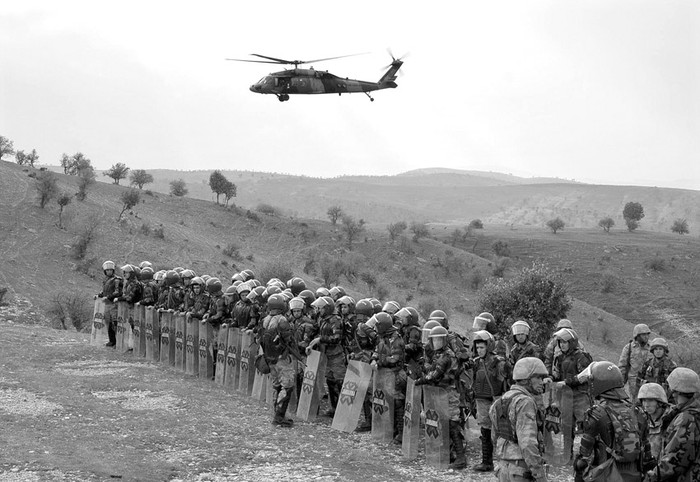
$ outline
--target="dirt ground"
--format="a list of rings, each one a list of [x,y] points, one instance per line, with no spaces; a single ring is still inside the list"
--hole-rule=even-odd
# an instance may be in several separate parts
[[[144,481],[395,480],[495,480],[494,474],[479,474],[468,469],[461,472],[436,470],[425,466],[422,448],[417,461],[402,462],[400,447],[377,445],[368,434],[346,434],[331,429],[327,417],[310,423],[297,421],[292,429],[271,426],[269,409],[245,396],[224,390],[211,381],[190,377],[174,369],[106,348],[89,346],[89,335],[15,323],[0,314],[0,481],[90,481],[113,480]],[[476,430],[472,428],[468,448],[469,465],[477,464],[480,455]],[[566,468],[552,471],[553,480],[570,480]]]

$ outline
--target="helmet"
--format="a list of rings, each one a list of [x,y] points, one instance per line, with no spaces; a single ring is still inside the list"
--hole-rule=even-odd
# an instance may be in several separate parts
[[[155,281],[159,281],[164,280],[166,272],[165,270],[159,270],[158,272],[154,273],[153,277]]]
[[[256,278],[255,277],[255,275],[253,271],[249,269],[244,269],[246,270],[241,271],[241,276],[242,274],[245,278],[244,282],[245,281]]]
[[[651,332],[649,328],[646,324],[636,324],[633,330],[633,338],[635,338],[640,335],[645,334],[650,334]]]
[[[248,285],[252,288],[251,289],[255,287],[261,286],[261,284],[259,280],[255,279],[251,279],[247,281]]]
[[[666,354],[667,352],[667,355],[669,351],[669,347],[667,341],[663,338],[660,337],[653,339],[650,344],[650,351],[652,351],[656,348],[660,348],[658,347],[664,348]]]
[[[265,290],[265,288],[261,286],[253,288],[246,297],[246,299],[252,302],[255,302],[258,298],[262,297],[262,295]]]
[[[656,383],[644,383],[640,388],[637,397],[639,400],[648,399],[656,400],[665,404],[668,404],[668,399],[665,391],[663,387]]]
[[[306,289],[306,284],[304,280],[299,277],[295,277],[291,279],[289,283],[289,287],[294,295],[297,296],[304,290]]]
[[[395,314],[399,311],[401,307],[399,303],[395,301],[387,301],[382,307],[382,311],[391,315]]]
[[[371,298],[370,301],[372,303],[374,310],[374,314],[378,313],[382,311],[382,306],[381,302],[377,299],[375,298]]]
[[[579,374],[579,378],[584,377],[588,378],[589,392],[591,397],[596,397],[605,392],[611,391],[621,399],[625,399],[629,398],[623,388],[625,383],[621,371],[614,363],[607,361],[592,362],[584,371]]]
[[[515,336],[515,335],[522,334],[529,335],[531,329],[528,323],[524,321],[520,320],[517,320],[511,327],[512,334]]]
[[[244,276],[239,273],[236,273],[232,276],[231,281],[233,283],[237,281],[242,282],[246,281]]]
[[[194,277],[191,281],[190,285],[191,284],[193,286],[198,285],[204,287],[206,284],[203,278],[199,277]]]
[[[287,302],[285,297],[280,293],[270,295],[267,301],[267,305],[269,310],[278,310],[284,312],[286,309]]]
[[[292,298],[289,302],[289,306],[290,310],[299,309],[304,309],[306,306],[305,300],[299,297],[294,297],[296,298]]]
[[[144,267],[141,271],[140,276],[139,276],[142,281],[152,280],[154,276],[153,268],[149,267]]]
[[[235,280],[237,281],[232,281],[234,282],[230,285],[236,287],[240,286],[243,282],[239,280]]]
[[[244,292],[249,292],[252,290],[247,282],[243,282],[236,286],[236,290],[239,295],[243,295]]]
[[[513,380],[517,381],[522,380],[527,380],[537,375],[548,376],[549,374],[543,362],[539,358],[533,357],[524,357],[517,361],[514,366],[512,376]]]
[[[563,328],[554,333],[554,336],[559,340],[568,342],[575,341],[579,341],[576,332],[572,329],[567,328]]]
[[[346,292],[344,288],[340,286],[335,286],[331,288],[330,287],[329,293],[332,298],[337,301],[339,298],[346,295]]]
[[[318,287],[315,292],[315,296],[318,298],[325,296],[330,296],[330,293],[328,289],[324,287]]]
[[[487,344],[486,348],[487,352],[492,352],[495,348],[495,341],[492,334],[485,330],[476,331],[473,335],[473,346],[476,347],[476,342],[486,342]]]
[[[180,273],[180,277],[183,279],[191,279],[195,277],[195,275],[194,271],[189,269],[185,269]]]
[[[103,271],[109,270],[110,269],[115,270],[115,263],[112,261],[105,261],[102,266]]]
[[[409,307],[404,307],[399,310],[395,315],[396,318],[400,320],[402,325],[409,326],[418,326],[419,317],[418,313],[415,308]]]
[[[233,285],[229,285],[231,286],[227,287],[224,293],[225,296],[234,296],[236,293],[237,295],[236,287],[233,286]]]
[[[310,307],[313,302],[316,298],[315,294],[310,290],[306,289],[301,291],[298,296],[299,297],[305,301],[307,308]]]
[[[557,329],[566,328],[573,329],[573,326],[570,320],[566,319],[561,319],[557,324]]]
[[[383,312],[381,312],[374,315],[377,321],[376,326],[376,330],[378,335],[383,336],[394,333],[395,329],[392,318],[390,314]]]
[[[180,281],[180,277],[178,273],[174,270],[170,270],[165,273],[164,281],[165,279],[165,284],[168,286],[172,286],[176,284]]]
[[[436,327],[441,326],[439,322],[435,320],[429,320],[423,325],[422,329],[425,330],[431,330]]]
[[[133,266],[129,264],[126,264],[120,268],[123,274],[126,275],[127,273],[131,273],[135,272]]]
[[[332,314],[334,309],[334,304],[333,299],[327,296],[323,296],[318,298],[313,302],[312,301],[311,306],[319,309],[321,316],[326,316]]]
[[[670,390],[681,393],[700,393],[700,378],[697,373],[691,369],[682,367],[677,367],[668,376],[667,380]]]
[[[294,298],[294,295],[289,290],[285,290],[280,293],[284,298],[286,302],[287,302]]]
[[[206,283],[211,277],[210,275],[204,274],[206,275],[202,275],[201,277],[204,281]]]
[[[440,337],[446,337],[448,334],[447,329],[446,329],[440,325],[435,327],[434,327],[430,330],[429,337],[429,338]]]
[[[339,298],[336,302],[337,305],[347,305],[349,306],[354,307],[355,303],[355,301],[352,297],[345,295]]]
[[[222,285],[221,281],[217,278],[210,278],[206,283],[206,287],[208,292],[211,294],[218,294],[222,289]]]
[[[274,294],[280,294],[282,293],[282,289],[275,285],[271,286],[268,286],[263,293],[263,297],[268,297]]]
[[[147,267],[152,268],[152,264],[148,261],[142,261],[139,265],[140,268],[143,269]]]
[[[268,287],[276,284],[281,282],[282,281],[278,278],[274,277],[272,278],[270,278],[266,283],[266,287]],[[285,286],[286,288],[286,285]]]
[[[377,322],[376,315],[372,315],[365,323],[365,325],[373,330],[375,330]]]
[[[135,273],[137,277],[140,276],[141,270],[142,269],[137,266],[133,265],[130,266],[132,266]]]
[[[357,302],[355,309],[355,313],[369,317],[370,317],[374,314],[374,310],[371,302],[367,299],[362,299]]]
[[[435,310],[430,313],[428,320],[433,320],[437,321],[442,324],[442,322],[447,320],[447,316],[445,312],[442,310]]]
[[[487,312],[484,312],[479,315],[475,317],[472,328],[476,330],[485,330],[488,323],[491,322],[495,323],[495,319],[493,315]]]
[[[183,270],[184,272],[184,268],[182,267],[176,267],[172,269],[177,272],[179,275]]]

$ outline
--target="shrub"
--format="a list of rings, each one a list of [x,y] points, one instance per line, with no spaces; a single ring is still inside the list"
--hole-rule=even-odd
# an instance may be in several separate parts
[[[665,259],[657,256],[657,257],[645,261],[644,265],[646,269],[650,269],[654,271],[660,272],[665,270],[666,266]]]
[[[189,191],[184,180],[182,179],[178,179],[170,182],[170,194],[177,197],[183,197],[187,195]]]
[[[506,257],[498,257],[493,264],[492,275],[496,277],[501,278],[504,276],[505,272],[508,267],[510,263],[510,258]]]
[[[602,228],[604,231],[609,233],[610,229],[614,226],[615,222],[614,221],[611,217],[605,217],[599,221],[598,226]]]
[[[257,205],[256,210],[261,213],[266,215],[275,216],[279,215],[278,209],[273,206],[265,203],[261,203]]]
[[[473,229],[482,229],[484,228],[483,223],[480,219],[475,219],[469,222],[468,228]]]
[[[277,278],[285,282],[294,276],[294,272],[288,261],[281,259],[270,260],[261,266],[257,273],[259,278],[263,283],[273,278]]]
[[[429,236],[429,231],[427,225],[424,223],[415,222],[415,221],[411,223],[410,229],[413,234],[412,240],[417,243],[420,239]]]
[[[532,324],[531,339],[534,343],[545,346],[558,321],[566,316],[571,307],[571,300],[568,294],[566,285],[560,276],[541,263],[535,263],[531,267],[522,269],[516,276],[509,280],[497,279],[487,282],[479,293],[478,302],[479,311],[488,311],[494,315],[500,332],[508,336],[510,325],[518,319],[538,321]]]
[[[152,231],[154,236],[155,237],[159,239],[163,239],[165,238],[164,233],[164,227],[161,225],[160,225]]]
[[[76,331],[81,331],[86,327],[90,326],[93,314],[92,305],[87,297],[83,294],[79,292],[61,292],[54,295],[46,313],[53,317],[52,325],[57,328],[67,330],[69,326],[75,327]]]
[[[239,250],[240,248],[234,243],[230,243],[222,250],[223,254],[234,259],[235,260],[240,260],[243,258],[242,257]]]
[[[389,224],[387,228],[389,233],[390,238],[393,244],[396,239],[399,236],[407,229],[407,225],[405,221],[400,221],[398,222]]]
[[[329,219],[333,225],[336,225],[338,220],[340,219],[343,214],[343,210],[340,206],[334,205],[335,206],[330,206],[327,211],[327,215]]]
[[[485,279],[483,273],[479,270],[474,270],[469,274],[468,279],[468,284],[471,289],[475,291],[479,289],[483,283]]]
[[[610,271],[606,271],[602,273],[601,288],[601,293],[610,293],[615,290],[619,283],[619,279],[616,274]]]
[[[327,254],[323,254],[319,262],[320,275],[324,282],[324,286],[329,287],[337,284],[341,276],[345,273],[346,269],[344,261],[334,256]]]
[[[671,228],[671,231],[678,234],[688,234],[689,232],[688,224],[686,219],[676,219],[673,224]]]
[[[58,189],[57,179],[53,172],[49,171],[43,171],[38,174],[36,178],[36,188],[38,193],[39,203],[40,207],[43,209],[49,201],[57,195]]]
[[[249,210],[247,210],[246,213],[246,217],[251,220],[256,222],[260,222],[260,218],[256,213]]]
[[[547,221],[546,226],[550,228],[551,231],[555,234],[560,230],[564,229],[565,225],[565,223],[561,218],[557,217],[557,218]]]
[[[497,240],[499,241],[494,242],[491,247],[493,252],[496,256],[505,257],[510,257],[511,253],[509,246],[507,243],[501,240]]]
[[[360,279],[367,284],[369,293],[372,293],[377,284],[377,280],[373,273],[367,271],[360,274]]]
[[[358,222],[352,217],[348,215],[342,215],[342,230],[345,234],[347,243],[348,250],[352,250],[352,243],[357,237],[360,233],[364,231],[364,223]]]
[[[4,306],[8,304],[4,300],[4,298],[8,291],[8,288],[4,287],[3,287],[1,288],[0,289],[0,306]]]
[[[122,209],[117,220],[117,222],[121,220],[123,215],[126,211],[131,209],[135,206],[140,202],[140,195],[138,190],[133,188],[125,191],[121,194],[120,199],[122,203]]]
[[[140,231],[142,235],[149,236],[151,233],[151,227],[147,223],[143,223],[140,228]]]
[[[87,220],[78,237],[71,245],[71,256],[76,260],[83,260],[87,253],[89,247],[95,237],[99,223],[99,219],[95,216],[91,216]]]

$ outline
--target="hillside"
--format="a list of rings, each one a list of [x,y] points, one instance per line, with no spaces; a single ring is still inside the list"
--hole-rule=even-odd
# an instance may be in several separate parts
[[[578,298],[570,315],[591,351],[599,358],[614,359],[631,332],[631,323],[641,320],[652,324],[653,309],[670,305],[678,299],[690,310],[698,295],[691,289],[696,270],[690,262],[698,239],[639,232],[629,236],[627,248],[618,246],[626,235],[616,232],[603,239],[597,231],[583,237],[574,235],[568,229],[556,236],[535,228],[504,229],[488,225],[478,236],[452,248],[445,240],[455,225],[433,225],[434,239],[422,239],[417,244],[403,235],[392,245],[384,228],[368,229],[348,252],[341,230],[327,222],[250,213],[241,209],[220,207],[209,201],[142,192],[142,202],[118,225],[119,195],[128,188],[97,182],[85,202],[74,201],[65,208],[64,229],[57,228],[57,207],[54,202],[42,211],[35,201],[33,170],[0,162],[0,222],[2,226],[0,256],[0,287],[9,286],[10,297],[27,307],[17,319],[38,322],[59,296],[78,293],[89,307],[91,295],[100,290],[101,262],[110,258],[119,264],[147,259],[162,267],[184,266],[227,279],[235,272],[249,266],[262,277],[301,275],[312,288],[324,284],[324,267],[331,261],[340,261],[342,272],[336,281],[356,297],[371,295],[415,306],[424,316],[437,307],[448,312],[454,328],[466,334],[477,311],[477,291],[492,274],[495,260],[489,247],[495,239],[507,239],[514,250],[506,276],[535,259],[543,259],[568,275],[571,292]],[[667,270],[663,275],[669,290],[660,292],[657,274],[642,271],[646,253],[629,263],[640,239],[646,242],[645,250],[657,252],[671,264],[682,266],[679,270]],[[607,255],[627,295],[600,293],[600,260]],[[71,248],[86,225],[94,222],[99,228],[84,260],[73,259]],[[75,177],[58,175],[61,188],[75,193]],[[682,283],[690,287],[684,295],[672,295]],[[688,243],[686,250],[679,253],[671,242]],[[632,277],[625,270],[629,264],[640,272]],[[155,228],[163,228],[164,240],[154,236]],[[687,273],[688,277],[675,279],[676,273]],[[668,294],[669,304],[657,299]],[[658,293],[656,298],[644,298],[650,293]],[[674,259],[681,254],[691,258]],[[614,246],[628,253],[621,255]]]
[[[226,177],[237,185],[238,195],[233,201],[244,208],[253,209],[261,203],[276,206],[288,215],[325,220],[328,206],[340,205],[346,212],[371,224],[378,225],[404,220],[458,223],[466,224],[476,217],[491,224],[544,226],[547,221],[559,215],[570,227],[595,228],[601,218],[609,216],[614,219],[617,229],[624,229],[623,208],[628,201],[641,202],[646,216],[641,221],[641,229],[668,233],[674,220],[680,218],[688,220],[691,232],[695,235],[700,224],[700,191],[652,187],[592,185],[545,178],[527,179],[506,174],[432,169],[425,169],[394,176],[346,176],[329,179],[247,171],[222,171]],[[168,194],[170,181],[182,178],[187,184],[190,197],[206,200],[214,199],[208,184],[210,171],[185,171],[151,170],[156,181],[146,188]]]

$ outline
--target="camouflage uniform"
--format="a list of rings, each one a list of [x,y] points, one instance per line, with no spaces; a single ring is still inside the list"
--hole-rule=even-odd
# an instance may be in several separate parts
[[[516,384],[500,398],[504,406],[508,407],[504,414],[504,418],[499,418],[494,405],[490,410],[489,415],[494,428],[493,435],[495,446],[495,455],[499,461],[496,474],[500,482],[516,481],[546,481],[546,475],[544,466],[543,451],[544,443],[543,439],[544,419],[543,413],[539,410],[535,397],[523,386]]]
[[[474,375],[473,388],[477,404],[477,424],[484,430],[491,430],[491,422],[488,414],[491,404],[507,390],[507,385],[510,378],[511,367],[507,360],[493,352],[489,353],[487,352],[484,358],[479,357],[475,358],[472,363]]]
[[[184,298],[185,294],[184,290],[182,286],[178,284],[168,287],[164,290],[163,303],[161,307],[166,310],[182,311],[184,304]]]
[[[583,427],[583,433],[578,457],[585,460],[590,468],[601,465],[612,456],[608,451],[615,449],[615,429],[605,407],[613,413],[620,413],[624,411],[633,411],[637,422],[640,446],[628,448],[639,452],[640,459],[635,462],[625,463],[614,462],[624,482],[641,482],[642,478],[641,468],[646,462],[651,460],[651,449],[648,438],[648,432],[646,416],[639,408],[633,406],[629,401],[620,399],[615,396],[607,396],[603,394],[597,403],[592,406],[587,412]],[[583,473],[576,471],[575,482],[583,482]]]
[[[257,313],[252,302],[246,299],[241,299],[235,303],[231,311],[232,326],[247,329],[254,329],[257,321]]]
[[[515,342],[510,349],[509,362],[510,360],[511,365],[515,365],[516,362],[522,358],[526,357],[530,357],[541,358],[541,352],[540,347],[531,341],[527,340],[524,344],[522,344]]]
[[[456,383],[459,370],[457,358],[452,350],[447,346],[432,352],[430,363],[425,366],[424,371],[425,375],[421,378],[421,382],[443,388],[448,392],[448,409],[451,421],[455,421],[460,422],[460,411],[459,394],[456,388]]]
[[[190,317],[194,319],[201,320],[210,308],[210,295],[202,289],[199,294],[195,294],[193,291],[189,291],[185,300],[185,311],[190,314]]]
[[[319,325],[320,351],[326,354],[327,360],[325,376],[328,388],[331,407],[329,414],[334,412],[346,372],[346,358],[342,343],[344,333],[342,321],[340,317],[334,314],[323,316],[319,321]]]
[[[646,481],[653,482],[667,481],[682,482],[696,482],[700,480],[700,399],[697,395],[682,405],[674,407],[668,415],[664,417],[665,420],[672,419],[665,431],[663,442],[663,448],[656,469],[648,472]]]
[[[668,375],[677,367],[676,363],[671,360],[665,353],[660,359],[652,355],[642,366],[636,376],[636,392],[637,394],[642,384],[651,382],[656,383],[662,386],[666,392],[670,401],[671,398],[671,393],[667,381]]]
[[[559,374],[554,372],[555,367],[553,363],[555,359],[561,352],[558,345],[556,336],[552,336],[544,350],[544,362],[545,366],[550,374],[555,378]]]
[[[405,400],[407,381],[407,375],[404,367],[405,363],[405,347],[404,342],[398,331],[394,331],[390,334],[380,338],[372,358],[376,361],[378,368],[386,368],[394,372],[395,380],[393,393],[394,405],[394,443],[401,443],[403,431],[405,408]]]
[[[228,315],[223,293],[222,291],[218,291],[217,293],[211,294],[209,302],[207,321],[212,327],[212,339],[210,343],[208,343],[210,352],[212,356],[214,371],[214,375],[216,371],[216,363],[218,352],[218,337],[221,324],[225,322]]]
[[[142,294],[141,305],[146,306],[151,306],[155,305],[158,300],[158,287],[157,283],[153,280],[149,280],[142,283]]]
[[[579,425],[583,423],[585,413],[590,405],[590,400],[587,391],[587,385],[578,383],[577,375],[589,366],[592,361],[592,357],[577,346],[577,339],[575,343],[571,341],[569,350],[565,353],[561,352],[554,361],[553,366],[558,375],[552,378],[556,381],[565,381],[567,385],[571,387],[573,392],[573,413],[574,419]]]
[[[292,358],[290,347],[295,347],[294,333],[290,324],[286,317],[280,314],[266,316],[262,323],[263,339],[263,352],[270,369],[270,378],[275,394],[274,400],[275,412],[275,420],[283,421],[293,391],[295,383],[296,370],[296,361]]]
[[[623,380],[628,384],[628,390],[633,402],[636,402],[638,390],[637,376],[642,367],[652,356],[650,352],[650,347],[648,343],[642,345],[636,339],[628,343],[624,346],[618,362],[618,366],[623,376]]]
[[[104,278],[102,290],[98,295],[100,297],[105,297],[105,306],[104,315],[105,323],[108,328],[109,345],[113,347],[116,342],[116,338],[115,325],[117,321],[117,305],[112,301],[116,298],[121,297],[123,280],[122,278],[113,274],[112,276]]]
[[[663,439],[664,435],[663,430],[663,421],[665,416],[669,410],[659,409],[660,415],[647,414],[647,422],[649,442],[650,442],[652,456],[657,460],[659,460],[661,452],[663,448]]]

